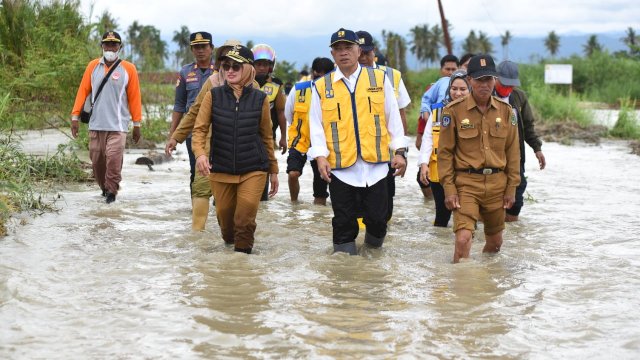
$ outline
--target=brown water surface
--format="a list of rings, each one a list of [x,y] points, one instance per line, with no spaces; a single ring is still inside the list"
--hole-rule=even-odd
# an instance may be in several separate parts
[[[407,178],[397,180],[396,209],[383,250],[362,250],[360,256],[331,255],[331,208],[312,205],[311,170],[307,165],[302,178],[301,204],[292,205],[288,199],[285,157],[279,155],[281,192],[259,209],[255,255],[236,254],[222,243],[213,210],[204,233],[191,233],[187,162],[183,147],[177,161],[156,166],[154,172],[133,163],[138,154],[128,154],[125,159],[122,190],[115,205],[105,205],[96,185],[78,185],[61,190],[60,211],[33,217],[23,215],[26,225],[13,225],[11,234],[0,240],[0,359],[106,359],[135,358],[155,359],[264,358],[498,358],[502,359],[593,358],[638,358],[640,354],[640,181],[640,158],[629,154],[625,142],[605,142],[599,146],[544,144],[549,168],[539,172],[532,153],[527,153],[528,198],[518,223],[507,225],[502,253],[492,256],[481,255],[483,232],[478,232],[470,261],[452,265],[453,241],[451,229],[432,228],[433,204],[422,199],[415,181],[417,153],[412,150]]]

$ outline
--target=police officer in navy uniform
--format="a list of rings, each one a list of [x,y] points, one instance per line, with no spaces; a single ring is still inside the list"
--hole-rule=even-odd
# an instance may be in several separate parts
[[[171,126],[169,134],[169,139],[179,124],[182,118],[196,98],[203,84],[212,73],[214,69],[214,60],[212,57],[214,47],[212,41],[212,35],[207,32],[197,32],[190,35],[190,43],[191,49],[196,61],[181,68],[177,82]],[[195,174],[195,158],[192,150],[191,135],[186,139],[186,144],[189,156],[190,164],[190,187],[193,182]]]

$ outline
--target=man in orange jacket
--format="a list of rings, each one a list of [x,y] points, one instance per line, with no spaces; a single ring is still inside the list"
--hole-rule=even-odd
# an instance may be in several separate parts
[[[118,63],[118,55],[122,45],[121,37],[117,32],[109,31],[102,36],[101,46],[103,51],[103,56],[89,62],[78,89],[72,112],[71,126],[72,134],[75,139],[78,135],[80,114],[86,99],[89,95],[93,106],[89,123],[89,151],[95,178],[107,203],[115,202],[120,186],[123,155],[130,121],[133,120],[133,139],[136,144],[140,138],[141,108],[141,95],[138,76],[135,66],[131,63],[123,60]],[[112,66],[117,66],[110,74],[99,94],[98,89]]]

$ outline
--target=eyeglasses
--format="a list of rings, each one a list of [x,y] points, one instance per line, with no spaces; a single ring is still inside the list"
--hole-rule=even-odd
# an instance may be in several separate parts
[[[237,72],[241,70],[242,66],[242,64],[238,63],[228,64],[230,63],[224,63],[223,62],[222,67],[224,71],[228,71],[231,69],[235,72]]]

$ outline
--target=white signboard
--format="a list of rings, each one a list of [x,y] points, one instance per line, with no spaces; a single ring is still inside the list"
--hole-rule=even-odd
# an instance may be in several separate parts
[[[568,64],[546,64],[545,67],[545,84],[572,84],[572,65]]]

